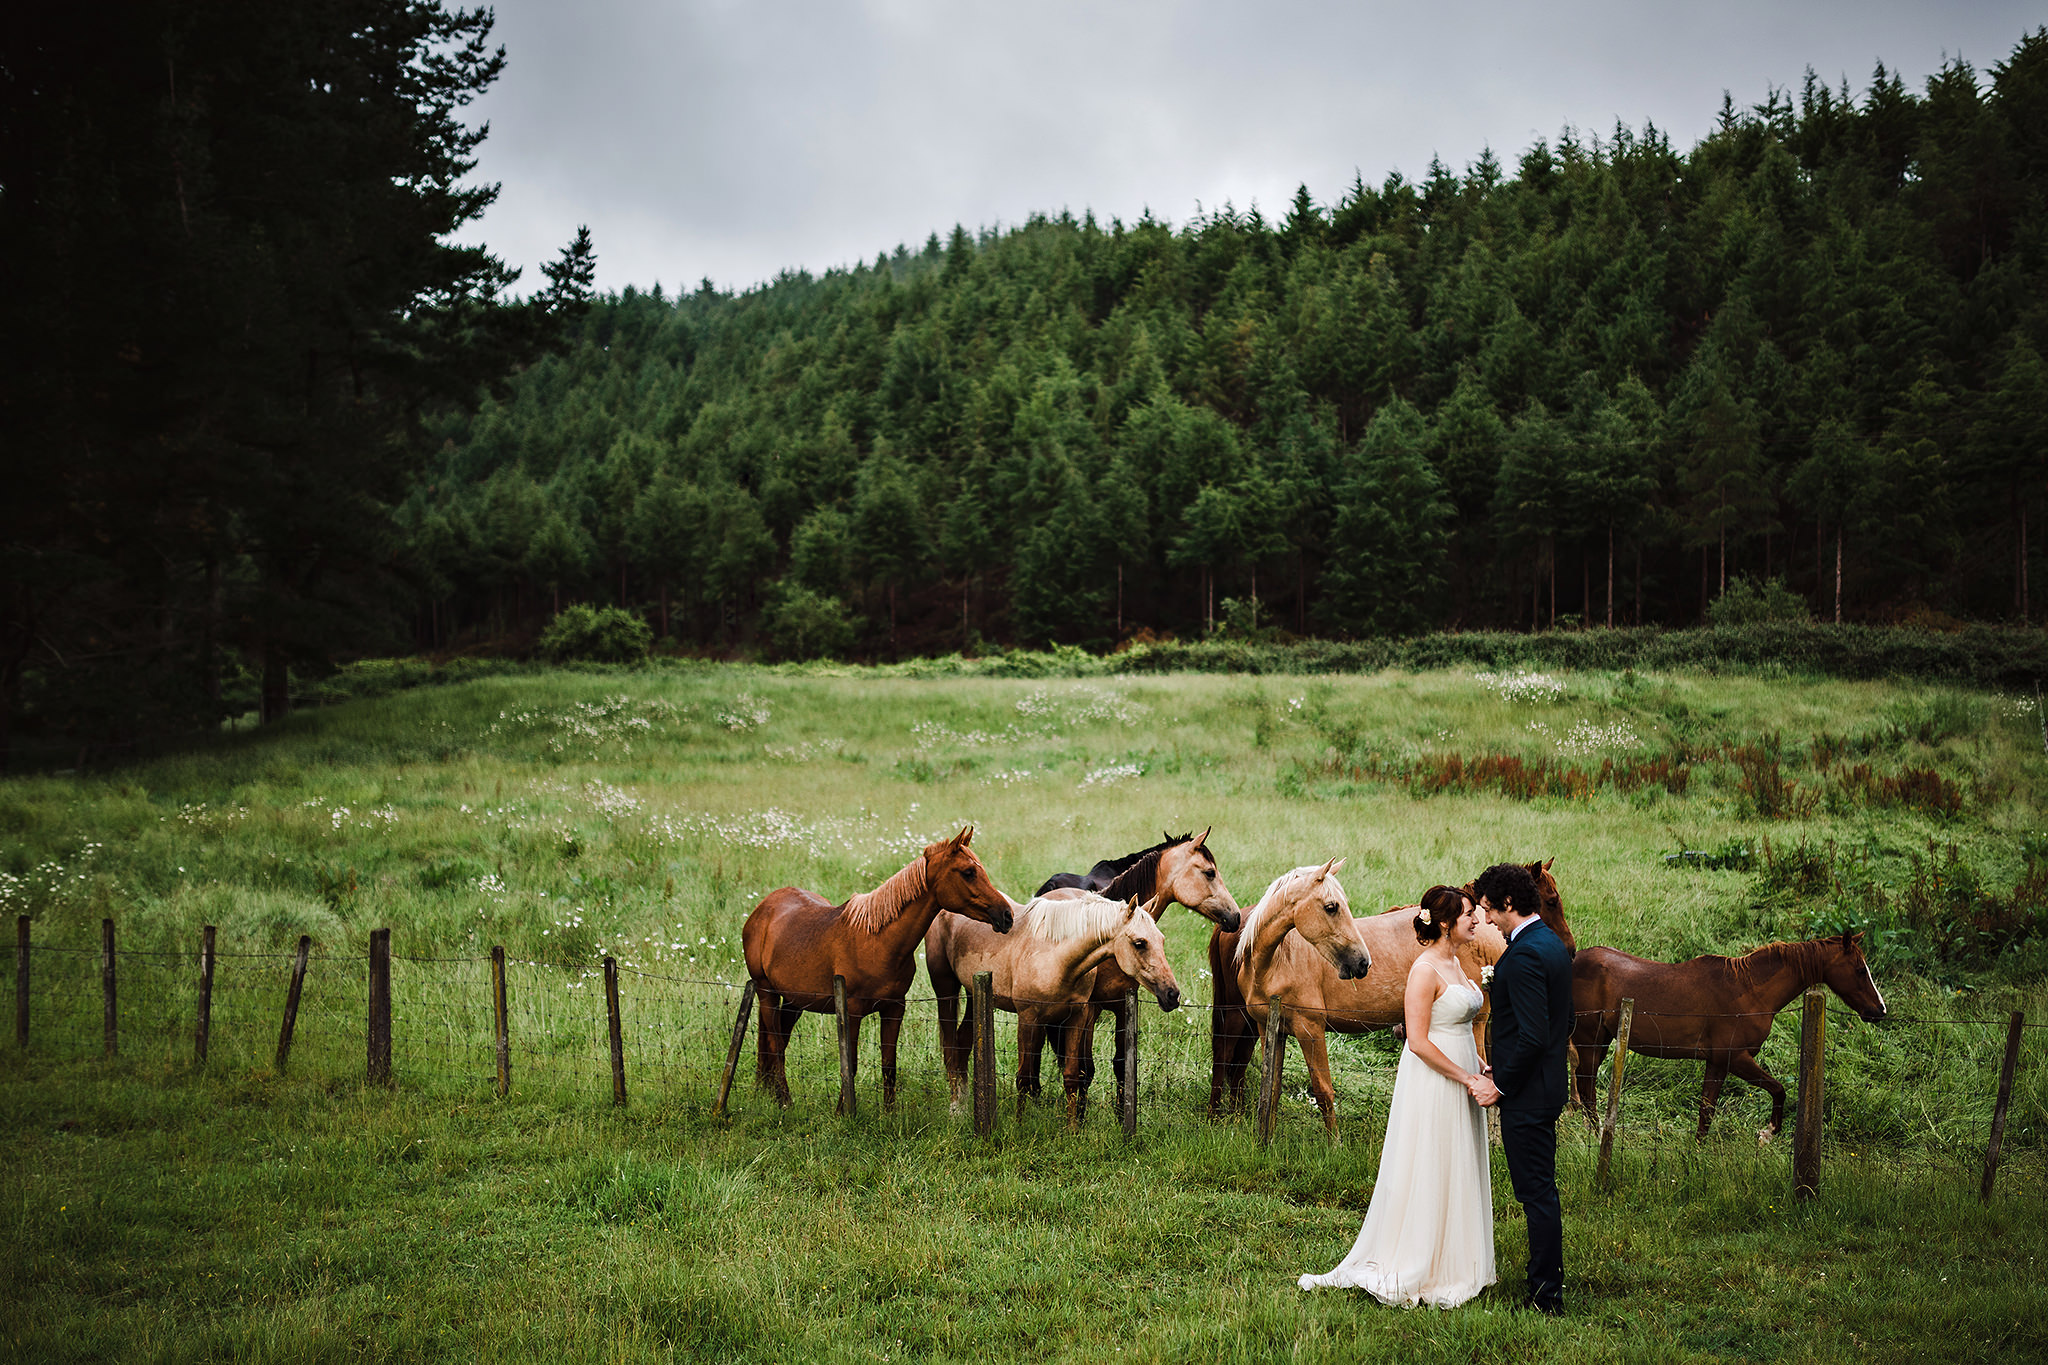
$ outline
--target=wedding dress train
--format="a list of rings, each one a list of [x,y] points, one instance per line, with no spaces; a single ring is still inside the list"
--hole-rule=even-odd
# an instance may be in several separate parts
[[[1400,1058],[1376,1183],[1365,1219],[1350,1254],[1329,1274],[1300,1276],[1300,1288],[1358,1287],[1389,1305],[1452,1307],[1465,1302],[1496,1281],[1489,1150],[1484,1113],[1461,1084],[1438,1073],[1404,1047]],[[1480,1068],[1471,1024],[1485,1003],[1479,988],[1468,984],[1446,987],[1431,1007],[1429,1040],[1469,1072]]]

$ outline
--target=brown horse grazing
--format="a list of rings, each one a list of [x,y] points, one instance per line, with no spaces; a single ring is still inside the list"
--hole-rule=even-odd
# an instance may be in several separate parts
[[[1067,891],[1035,899],[1017,913],[1014,932],[1001,937],[959,915],[940,915],[925,938],[927,968],[935,993],[953,1110],[961,1108],[974,1036],[973,1019],[957,1020],[957,1004],[962,982],[983,971],[991,972],[995,1007],[1018,1015],[1017,1105],[1020,1115],[1027,1097],[1038,1095],[1041,1053],[1048,1037],[1059,1038],[1069,1123],[1078,1126],[1082,1115],[1079,1042],[1084,1035],[1076,1028],[1060,1029],[1087,1008],[1095,973],[1113,964],[1152,993],[1165,1012],[1178,1008],[1181,993],[1165,956],[1163,937],[1150,910],[1084,892]]]
[[[1211,973],[1219,1002],[1223,997],[1226,979],[1234,1010],[1246,1019],[1257,1017],[1252,1034],[1255,1042],[1275,990],[1286,1004],[1294,982],[1308,975],[1329,973],[1346,982],[1369,979],[1374,956],[1334,874],[1342,864],[1341,859],[1319,867],[1300,868],[1275,880],[1255,907],[1245,917],[1239,934],[1212,933],[1210,948]],[[1327,1088],[1329,1069],[1321,1032],[1298,1034],[1314,1075]],[[1211,1115],[1217,1112],[1221,1070],[1212,1070]],[[1242,1101],[1243,1064],[1237,1067],[1235,1094]],[[1327,1118],[1334,1111],[1318,1094]]]
[[[1334,1090],[1327,1063],[1326,1033],[1360,1034],[1401,1025],[1407,972],[1422,949],[1411,922],[1418,907],[1410,904],[1355,921],[1377,969],[1362,980],[1345,981],[1295,944],[1282,951],[1281,969],[1270,989],[1289,1009],[1287,1033],[1299,1040],[1310,1071],[1310,1084],[1330,1132],[1335,1133]],[[1237,952],[1237,935],[1212,934],[1210,956],[1215,995],[1212,1017],[1212,1118],[1222,1110],[1227,1095],[1230,1108],[1243,1107],[1245,1075],[1265,1022],[1264,1003],[1247,1007],[1236,971],[1227,969]],[[1575,945],[1548,862],[1527,864],[1538,887],[1540,916],[1570,949]],[[1505,951],[1505,939],[1493,925],[1481,923],[1474,941],[1458,952],[1459,960],[1469,979],[1483,980],[1483,970]],[[1483,1009],[1472,1025],[1483,1057],[1489,1010]]]
[[[1097,863],[1085,878],[1074,874],[1056,874],[1039,889],[1039,897],[1080,895],[1077,885],[1115,901],[1134,899],[1152,906],[1156,916],[1167,906],[1178,903],[1215,924],[1221,930],[1235,933],[1240,924],[1240,911],[1206,842],[1214,826],[1198,835],[1186,834],[1125,858]],[[1138,984],[1113,961],[1104,963],[1096,972],[1094,994],[1078,1018],[1060,1029],[1079,1027],[1082,1106],[1095,1071],[1093,1056],[1094,1034],[1101,1014],[1106,1011],[1114,1019],[1112,1075],[1116,1078],[1121,1101],[1125,999]],[[1055,1047],[1059,1056],[1066,1055],[1067,1040],[1062,1036]]]
[[[1862,950],[1863,933],[1845,933],[1814,941],[1769,943],[1739,957],[1703,956],[1674,964],[1643,960],[1607,947],[1594,947],[1574,957],[1573,968],[1577,1091],[1590,1118],[1595,1109],[1595,1074],[1618,1029],[1620,1001],[1635,1000],[1628,1050],[1650,1056],[1706,1061],[1696,1135],[1705,1138],[1729,1072],[1772,1095],[1771,1122],[1758,1133],[1760,1142],[1768,1142],[1781,1130],[1786,1089],[1754,1060],[1778,1012],[1810,986],[1824,983],[1867,1022],[1876,1023],[1888,1012]]]
[[[950,840],[940,840],[874,890],[835,906],[810,891],[786,886],[768,894],[749,916],[743,930],[744,956],[759,997],[758,1078],[786,1107],[791,1101],[783,1063],[789,1039],[800,1013],[834,1011],[833,977],[845,977],[849,1015],[857,1038],[860,1022],[870,1010],[880,1013],[884,1105],[894,1103],[897,1045],[908,989],[915,975],[915,951],[940,911],[950,910],[1008,932],[1014,903],[996,887],[969,845],[974,830],[970,825]]]

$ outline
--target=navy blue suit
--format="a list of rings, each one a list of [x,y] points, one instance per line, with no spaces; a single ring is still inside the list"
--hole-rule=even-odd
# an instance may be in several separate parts
[[[1495,964],[1490,986],[1493,1079],[1500,1092],[1502,1138],[1515,1196],[1524,1207],[1530,1246],[1528,1268],[1530,1296],[1538,1308],[1562,1308],[1563,1269],[1561,1209],[1556,1184],[1556,1124],[1567,1097],[1567,1052],[1573,1024],[1570,954],[1552,931],[1539,920],[1526,925]]]

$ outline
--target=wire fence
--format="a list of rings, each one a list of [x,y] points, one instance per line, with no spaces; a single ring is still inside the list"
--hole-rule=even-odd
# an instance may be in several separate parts
[[[202,1007],[208,1017],[206,1066],[211,1070],[274,1071],[294,969],[294,954],[217,953],[210,992],[203,997],[201,952],[115,950],[110,978],[105,949],[28,943],[27,972],[16,942],[17,1036],[37,1056],[76,1062],[109,1054],[170,1070],[195,1064]],[[2011,1021],[2005,1016],[1920,1015],[1868,1027],[1848,1011],[1830,1010],[1824,1063],[1822,1150],[1857,1164],[1858,1180],[1979,1179],[1990,1146]],[[1697,1139],[1703,1063],[1630,1054],[1615,1123],[1616,1174],[1682,1168],[1703,1152],[1746,1153],[1767,1167],[1789,1163],[1798,1101],[1798,1008],[1787,1008],[1756,1058],[1786,1089],[1783,1135],[1766,1147],[1757,1141],[1772,1112],[1768,1093],[1730,1077],[1704,1144]],[[617,967],[619,1038],[629,1102],[708,1114],[719,1092],[746,983]],[[492,958],[391,955],[389,970],[391,1081],[401,1087],[479,1097],[497,1094],[498,1065]],[[601,970],[506,959],[506,1031],[511,1099],[599,1105],[614,1100],[610,1013]],[[1210,1004],[1187,998],[1170,1014],[1140,996],[1135,1099],[1140,1130],[1237,1129],[1255,1141],[1263,1059],[1255,1046],[1241,1073],[1245,1107],[1211,1112],[1216,1083]],[[284,1070],[325,1083],[360,1081],[368,1074],[371,959],[357,954],[310,955]],[[2003,1194],[2042,1196],[2048,1183],[2048,1025],[2021,1026],[1996,1178]],[[1329,1075],[1339,1140],[1378,1147],[1402,1044],[1381,1032],[1327,1035]],[[949,1078],[933,995],[908,997],[896,1056],[895,1109],[919,1114],[971,1108],[972,1082],[964,1062]],[[830,1112],[840,1096],[839,1041],[833,1014],[805,1013],[791,1035],[783,1067],[794,1107]],[[998,1011],[994,1031],[999,1122],[1063,1122],[1061,1062],[1051,1042],[1040,1061],[1041,1102],[1019,1102],[1017,1015]],[[1271,1129],[1281,1140],[1309,1139],[1325,1130],[1298,1044],[1285,1060]],[[1098,1027],[1086,1123],[1118,1122],[1113,1031]],[[776,1102],[753,1078],[760,1019],[751,1010],[731,1089],[730,1110],[768,1109]],[[861,1108],[881,1103],[879,1023],[872,1017],[859,1027],[857,1093]],[[1567,1112],[1559,1129],[1566,1147],[1590,1142],[1609,1101],[1611,1049],[1590,1112]],[[964,989],[954,1006],[965,1019],[970,996]],[[871,1013],[872,1001],[853,1000],[853,1014]],[[1302,1017],[1292,1031],[1317,1031]]]

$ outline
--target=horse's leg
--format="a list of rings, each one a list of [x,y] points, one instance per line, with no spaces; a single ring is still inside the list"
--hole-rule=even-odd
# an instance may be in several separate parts
[[[1118,1113],[1122,1108],[1125,1070],[1125,1028],[1127,1023],[1126,1000],[1119,999],[1098,1007],[1092,1002],[1085,1008],[1082,1019],[1087,1036],[1082,1054],[1083,1068],[1081,1081],[1084,1105],[1088,1086],[1092,1083],[1094,1072],[1092,1048],[1096,1024],[1102,1011],[1107,1010],[1114,1022],[1112,1065],[1117,1093]]]
[[[1233,1111],[1242,1111],[1245,1106],[1245,1076],[1256,1037],[1245,1011],[1235,1005],[1218,1005],[1212,1007],[1212,1085],[1209,1114],[1214,1118],[1224,1106]]]
[[[1083,1048],[1091,1030],[1084,1027],[1077,1029],[1072,1021],[1067,1028],[1067,1047],[1060,1059],[1066,1105],[1067,1125],[1070,1130],[1079,1130],[1085,1113],[1086,1080],[1083,1070]]]
[[[905,1013],[905,1001],[901,999],[885,999],[878,1004],[882,1076],[883,1080],[883,1104],[885,1111],[892,1110],[895,1102],[898,1040]]]
[[[787,1005],[781,996],[777,996],[771,1014],[763,1019],[764,1041],[770,1045],[769,1072],[765,1080],[781,1107],[788,1107],[792,1102],[786,1075],[786,1054],[793,1029],[801,1016],[802,1010]]]
[[[1716,1110],[1729,1067],[1729,1059],[1726,1054],[1717,1052],[1708,1057],[1701,1095],[1697,1137],[1702,1140],[1707,1136],[1712,1118]]]
[[[1576,1044],[1574,1049],[1575,1063],[1575,1093],[1589,1125],[1595,1127],[1599,1124],[1597,1097],[1597,1072],[1608,1049],[1608,1043],[1604,1040]]]
[[[949,1085],[949,1110],[955,1114],[961,1111],[967,1079],[968,1059],[971,1054],[972,1027],[973,1023],[971,1015],[963,1022],[958,1016],[959,984],[955,979],[949,989],[934,980],[936,1004],[943,1059]]]
[[[1035,1012],[1020,1008],[1018,1014],[1017,1117],[1022,1120],[1027,1098],[1038,1096],[1041,1056],[1048,1027]]]
[[[1096,1025],[1104,1008],[1108,1008],[1118,1020],[1122,1019],[1122,1002],[1103,1007],[1091,1001],[1085,1003],[1075,1014],[1070,1016],[1066,1026],[1072,1038],[1071,1047],[1076,1060],[1078,1083],[1078,1106],[1084,1112],[1089,1088],[1095,1073],[1093,1047]],[[1121,1095],[1121,1071],[1118,1074],[1119,1096]],[[1118,1034],[1118,1046],[1121,1047],[1121,1033]]]
[[[1297,1014],[1293,1022],[1293,1028],[1309,1073],[1310,1090],[1323,1116],[1328,1137],[1333,1144],[1341,1142],[1336,1118],[1334,1087],[1328,1054],[1325,1027],[1319,1022],[1311,1022]]]
[[[1759,1065],[1750,1052],[1739,1052],[1729,1059],[1729,1069],[1739,1078],[1766,1091],[1772,1098],[1772,1112],[1769,1125],[1758,1132],[1759,1144],[1768,1143],[1781,1131],[1786,1094],[1785,1087]]]

